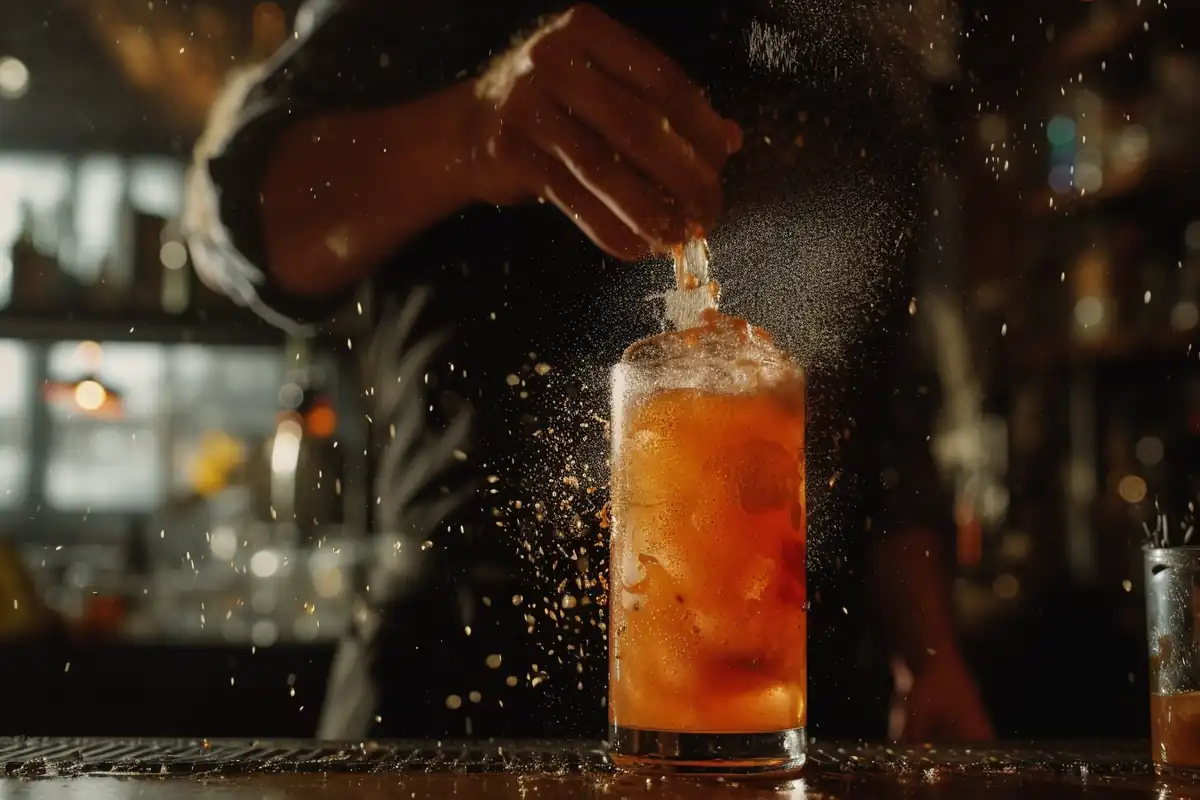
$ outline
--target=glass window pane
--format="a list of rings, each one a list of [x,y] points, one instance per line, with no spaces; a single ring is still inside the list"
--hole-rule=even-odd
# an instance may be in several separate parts
[[[18,507],[24,499],[27,491],[27,483],[29,463],[27,446],[15,446],[2,445],[0,449],[0,509],[10,509]],[[4,427],[4,423],[0,423],[0,427]]]
[[[279,408],[279,392],[283,377],[283,359],[279,351],[271,348],[205,347],[185,345],[169,348],[167,391],[171,396],[172,462],[173,487],[181,489],[195,489],[200,475],[211,477],[213,464],[240,460],[256,450],[274,429]]]
[[[276,348],[206,347],[192,345],[164,346],[151,344],[64,342],[52,345],[47,356],[50,380],[66,387],[51,396],[52,443],[46,475],[46,502],[57,509],[131,511],[154,509],[171,489],[192,489],[198,464],[213,460],[213,451],[247,453],[261,444],[274,428],[284,370],[283,358]],[[121,404],[88,412],[70,388],[86,378],[96,379],[104,388],[120,394]]]
[[[172,218],[179,214],[183,195],[183,168],[178,162],[164,159],[140,159],[133,162],[131,166],[129,189],[130,201],[138,211],[164,218]]]
[[[99,421],[86,418],[59,421],[55,426],[46,474],[46,499],[52,507],[62,510],[125,511],[149,511],[158,506],[164,496],[163,453],[160,439],[154,428],[144,423],[117,421]]]
[[[217,427],[236,434],[257,434],[273,429],[279,407],[279,393],[283,378],[283,360],[278,350],[266,348],[213,347],[180,346],[172,348],[169,360],[171,404],[181,430],[194,431]]]
[[[127,179],[125,166],[119,158],[110,156],[89,156],[79,166],[75,214],[75,231],[78,238],[73,268],[77,277],[89,282],[98,277],[105,260],[117,247],[116,237],[120,227],[121,200]]]
[[[0,509],[9,509],[19,506],[25,498],[29,465],[28,442],[28,408],[31,390],[28,351],[23,343],[0,339]]]
[[[158,428],[164,414],[162,386],[165,374],[165,347],[153,344],[63,342],[52,345],[48,353],[48,374],[52,381],[70,384],[86,378],[98,380],[105,389],[119,394],[120,404],[98,416],[79,405],[81,401],[71,393],[59,394],[51,404],[51,448],[46,469],[46,500],[51,507],[66,510],[138,511],[155,509],[164,495],[164,452]]]
[[[30,387],[28,351],[23,343],[10,340],[0,340],[0,418],[16,417],[21,418],[26,414]]]

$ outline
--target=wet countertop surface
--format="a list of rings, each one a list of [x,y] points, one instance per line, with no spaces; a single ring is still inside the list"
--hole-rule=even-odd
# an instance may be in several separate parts
[[[833,800],[837,798],[1128,798],[1200,798],[1200,780],[1156,777],[1149,763],[1147,745],[1123,743],[962,747],[817,744],[810,748],[810,763],[801,779],[786,783],[741,783],[628,776],[613,773],[600,746],[586,743],[522,742],[451,743],[411,742],[336,745],[296,742],[146,741],[22,739],[0,739],[0,799],[85,798],[89,800],[181,800],[200,797],[230,800],[306,800],[320,798],[415,800],[454,798],[543,800],[605,798],[778,798],[790,800]]]

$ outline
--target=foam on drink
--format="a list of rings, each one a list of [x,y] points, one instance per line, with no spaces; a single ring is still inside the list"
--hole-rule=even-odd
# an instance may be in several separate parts
[[[1200,767],[1200,692],[1188,692],[1172,695],[1151,694],[1151,716],[1152,752],[1155,762],[1160,765],[1181,766],[1192,768]]]

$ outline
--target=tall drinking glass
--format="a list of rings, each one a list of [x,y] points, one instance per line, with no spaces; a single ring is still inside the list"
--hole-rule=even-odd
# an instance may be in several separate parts
[[[1147,626],[1150,662],[1150,696],[1152,753],[1156,768],[1161,771],[1200,770],[1200,547],[1172,546],[1145,549],[1145,575],[1147,606]]]
[[[804,764],[806,706],[805,471],[805,386],[802,371],[773,346],[766,334],[742,321],[710,312],[701,326],[643,340],[631,346],[613,372],[612,532],[610,598],[610,741],[613,760],[621,768],[729,775],[793,773]]]

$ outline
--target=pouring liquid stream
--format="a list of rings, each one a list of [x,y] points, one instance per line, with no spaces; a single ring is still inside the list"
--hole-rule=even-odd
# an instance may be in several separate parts
[[[720,296],[720,285],[709,277],[709,249],[705,238],[695,237],[673,250],[676,280],[675,288],[665,294],[665,316],[669,325],[676,330],[686,330],[697,327],[716,313]]]

